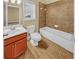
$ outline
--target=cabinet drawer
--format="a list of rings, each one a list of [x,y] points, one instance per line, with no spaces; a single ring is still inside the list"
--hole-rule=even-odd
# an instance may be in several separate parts
[[[5,39],[4,44],[5,45],[7,45],[11,43],[22,39],[27,37],[26,33],[25,33],[11,37],[7,39]]]

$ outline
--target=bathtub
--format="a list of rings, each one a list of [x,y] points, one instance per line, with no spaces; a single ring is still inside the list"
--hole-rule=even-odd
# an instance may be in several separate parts
[[[69,33],[68,33],[58,30],[48,27],[42,27],[44,28],[40,28],[40,32],[42,35],[43,36],[49,40],[54,42],[64,48],[72,53],[74,53],[74,41],[75,43],[74,35]]]

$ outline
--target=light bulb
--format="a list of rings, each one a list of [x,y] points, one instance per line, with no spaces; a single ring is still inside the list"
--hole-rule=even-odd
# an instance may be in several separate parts
[[[47,9],[43,9],[46,11],[47,11]]]
[[[15,0],[11,0],[11,3],[15,3],[17,1]]]
[[[21,0],[17,0],[17,4],[20,4],[21,2]]]
[[[10,1],[8,0],[4,0],[4,2],[8,3]]]
[[[43,8],[40,8],[41,11]]]

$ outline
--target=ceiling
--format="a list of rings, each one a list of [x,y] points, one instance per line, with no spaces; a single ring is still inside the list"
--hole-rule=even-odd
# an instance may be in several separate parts
[[[45,4],[55,3],[53,2],[61,1],[59,0],[25,0],[26,3],[28,1],[33,2],[37,1]]]
[[[58,0],[39,0],[39,2],[41,2],[45,4],[48,4],[53,3],[57,1],[60,1]]]

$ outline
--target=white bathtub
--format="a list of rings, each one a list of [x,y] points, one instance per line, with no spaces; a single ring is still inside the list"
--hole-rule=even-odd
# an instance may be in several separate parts
[[[51,41],[52,41],[64,48],[72,53],[74,53],[74,41],[75,43],[74,35],[69,33],[68,33],[58,30],[48,27],[42,27],[44,28],[40,28],[40,33],[45,37]]]

